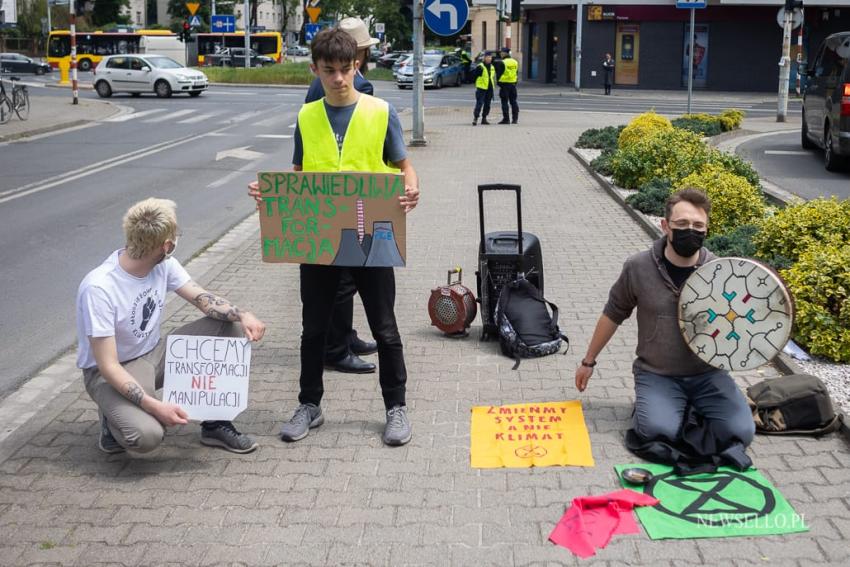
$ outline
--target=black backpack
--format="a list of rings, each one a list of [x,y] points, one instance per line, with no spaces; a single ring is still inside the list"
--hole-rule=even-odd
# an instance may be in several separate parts
[[[842,414],[835,414],[830,397],[824,385],[819,378],[805,374],[795,374],[766,380],[749,387],[747,391],[747,398],[753,413],[757,433],[780,435],[811,435],[818,436],[837,430],[842,422]]]
[[[556,305],[544,299],[533,283],[521,276],[517,279],[507,283],[502,287],[494,313],[494,319],[498,327],[500,347],[503,354],[516,360],[513,369],[517,369],[521,358],[541,357],[558,352],[564,341],[569,347],[569,341],[566,335],[562,334],[558,326],[558,309]]]

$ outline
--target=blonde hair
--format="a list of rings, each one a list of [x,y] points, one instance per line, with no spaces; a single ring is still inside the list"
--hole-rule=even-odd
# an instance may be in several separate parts
[[[146,256],[161,246],[168,240],[175,240],[177,233],[176,204],[173,200],[154,198],[149,198],[132,205],[123,218],[123,228],[126,239],[126,249],[129,256],[134,259],[140,259]]]

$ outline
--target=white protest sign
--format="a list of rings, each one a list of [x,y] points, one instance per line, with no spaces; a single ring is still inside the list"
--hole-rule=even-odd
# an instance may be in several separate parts
[[[167,337],[163,397],[163,401],[180,405],[192,420],[232,420],[247,407],[249,384],[251,352],[251,342],[245,338],[228,337],[171,335]]]

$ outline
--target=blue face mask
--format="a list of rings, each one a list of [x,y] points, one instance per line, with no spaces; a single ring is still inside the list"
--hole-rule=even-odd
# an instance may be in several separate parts
[[[680,256],[686,258],[690,258],[700,250],[706,237],[706,232],[696,230],[691,228],[683,229],[672,228],[670,242],[675,252]]]

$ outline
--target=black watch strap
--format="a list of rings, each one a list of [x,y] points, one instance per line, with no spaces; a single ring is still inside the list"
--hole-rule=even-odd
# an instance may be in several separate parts
[[[593,368],[594,367],[597,365],[597,361],[594,361],[591,363],[586,362],[583,358],[581,361],[581,365],[585,367]]]

